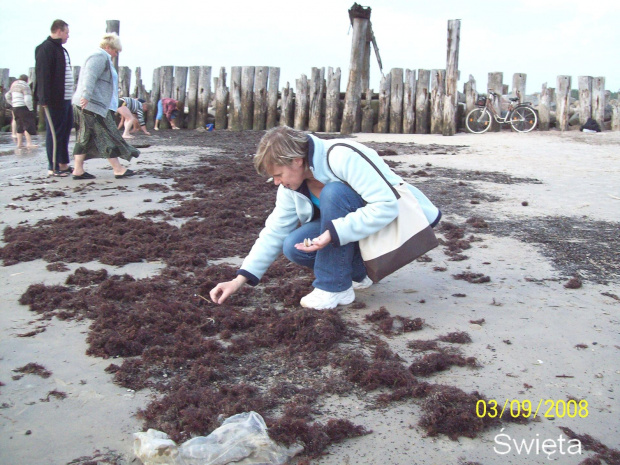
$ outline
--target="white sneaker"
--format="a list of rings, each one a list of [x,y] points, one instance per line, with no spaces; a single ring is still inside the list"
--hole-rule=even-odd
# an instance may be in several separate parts
[[[353,281],[352,284],[352,288],[355,290],[360,290],[368,288],[372,285],[373,285],[373,281],[367,276],[360,282],[357,282]]]
[[[319,310],[328,309],[332,309],[340,305],[347,305],[351,303],[355,300],[355,294],[352,287],[342,292],[329,292],[316,288],[312,292],[301,299],[300,304],[302,307],[318,309]]]

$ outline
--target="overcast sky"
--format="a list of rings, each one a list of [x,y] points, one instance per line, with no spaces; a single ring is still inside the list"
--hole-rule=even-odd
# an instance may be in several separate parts
[[[229,81],[231,66],[273,66],[281,68],[280,89],[289,81],[292,87],[302,73],[310,77],[311,67],[340,67],[342,72],[341,91],[346,90],[352,38],[347,10],[354,4],[353,0],[317,0],[300,2],[292,0],[178,0],[154,1],[114,0],[0,0],[2,13],[0,17],[0,68],[9,68],[12,77],[27,72],[34,64],[34,48],[48,36],[51,22],[59,17],[70,24],[70,37],[66,46],[74,65],[82,65],[85,58],[95,49],[106,28],[106,20],[119,19],[123,51],[120,55],[120,66],[141,67],[145,85],[150,91],[153,69],[160,66],[212,66],[212,75],[217,76],[221,67],[226,67]],[[527,93],[539,92],[544,82],[555,88],[557,75],[570,75],[575,89],[580,75],[605,76],[607,90],[620,90],[620,0],[521,0],[517,1],[445,0],[420,1],[406,0],[382,0],[360,4],[372,7],[371,19],[385,72],[392,68],[425,69],[446,68],[447,20],[461,19],[459,68],[461,72],[459,91],[470,74],[476,79],[478,91],[486,91],[488,72],[503,72],[504,83],[511,86],[513,73],[527,73]],[[371,87],[378,92],[381,75],[374,54],[371,58]]]

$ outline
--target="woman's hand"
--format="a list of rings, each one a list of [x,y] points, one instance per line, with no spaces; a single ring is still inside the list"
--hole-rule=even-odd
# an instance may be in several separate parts
[[[325,247],[331,243],[331,235],[329,229],[316,238],[312,239],[312,243],[310,246],[306,246],[302,243],[295,244],[295,248],[299,250],[307,252],[311,252],[319,250]]]
[[[210,291],[210,296],[213,302],[217,304],[222,304],[228,297],[236,292],[247,282],[247,278],[239,274],[235,279],[227,282],[217,284],[217,286]]]
[[[81,99],[80,97],[80,105],[82,109],[84,109],[88,103],[88,100],[82,97]]]

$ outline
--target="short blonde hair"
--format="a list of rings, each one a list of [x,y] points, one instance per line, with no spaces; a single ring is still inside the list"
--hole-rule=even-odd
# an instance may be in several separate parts
[[[257,153],[254,158],[254,166],[259,174],[265,176],[269,176],[269,169],[274,166],[290,166],[294,159],[301,158],[306,159],[308,152],[308,137],[306,133],[286,126],[282,126],[269,129],[261,139],[258,146]]]
[[[120,38],[114,31],[113,33],[108,33],[104,35],[100,43],[100,47],[103,49],[107,47],[118,51],[118,52],[122,51],[122,47],[121,43]]]

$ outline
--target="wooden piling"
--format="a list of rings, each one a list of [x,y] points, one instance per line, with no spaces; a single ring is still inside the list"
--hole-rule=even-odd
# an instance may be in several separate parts
[[[131,97],[139,99],[147,100],[147,92],[144,85],[141,71],[141,67],[137,67],[135,71],[135,81],[134,90]]]
[[[606,130],[605,129],[605,108],[606,104],[605,93],[605,77],[594,77],[592,84],[592,116],[600,126],[602,131]]]
[[[161,69],[161,85],[160,90],[161,98],[173,98],[174,90],[174,66],[162,66]]]
[[[369,31],[369,12],[368,18],[362,17],[356,17],[352,18],[353,22],[352,47],[350,60],[349,73],[349,78],[346,91],[341,129],[341,134],[349,134],[360,131],[361,125],[361,96],[363,88],[364,58],[365,49]]]
[[[550,128],[550,109],[552,100],[551,93],[551,89],[547,88],[547,83],[543,83],[539,103],[537,108],[538,114],[538,131],[548,131]]]
[[[241,120],[241,126],[243,130],[251,130],[253,127],[253,109],[254,99],[253,94],[255,74],[255,66],[247,66],[242,67],[241,90],[241,110],[240,114]]]
[[[556,127],[562,131],[569,131],[569,118],[571,83],[571,76],[557,76],[556,101]]]
[[[340,97],[340,90],[341,72],[340,68],[333,69],[331,66],[328,70],[326,98],[325,127],[325,132],[337,132],[340,127],[340,114],[341,110]]]
[[[280,73],[280,67],[269,67],[269,78],[267,102],[267,114],[266,129],[270,129],[278,125],[278,93]]]
[[[149,111],[147,114],[147,123],[148,127],[154,127],[155,118],[157,113],[157,105],[161,97],[161,68],[156,68],[153,70],[152,87],[149,101],[154,111]]]
[[[403,76],[404,72],[402,68],[393,68],[390,73],[391,77],[391,91],[389,111],[390,112],[389,123],[389,132],[395,134],[402,133],[403,123],[403,107],[404,91]]]
[[[252,128],[255,130],[263,130],[266,128],[267,110],[267,87],[269,75],[269,67],[265,66],[259,66],[255,68],[254,84],[253,119],[253,124]]]
[[[294,94],[293,90],[290,86],[289,82],[286,82],[286,87],[282,88],[281,97],[281,114],[279,124],[281,126],[294,127]]]
[[[620,98],[618,99],[614,99],[609,102],[612,109],[611,122],[611,131],[620,131]]]
[[[221,67],[216,89],[216,104],[215,125],[215,129],[219,130],[227,128],[228,119],[227,116],[228,112],[229,90],[226,84],[226,67]]]
[[[185,127],[185,116],[186,94],[187,83],[188,67],[175,67],[174,74],[174,81],[173,98],[179,102],[178,106],[179,110],[176,122],[177,126],[181,128]]]
[[[209,111],[212,96],[211,83],[212,70],[211,66],[200,66],[199,69],[197,98],[197,107],[196,128],[205,128],[208,121]]]
[[[377,133],[388,133],[389,129],[390,106],[391,98],[391,74],[386,74],[380,81],[378,118],[377,125]]]
[[[498,115],[501,115],[501,97],[504,93],[503,74],[502,72],[489,72],[488,75],[488,80],[487,89],[489,93],[487,98],[491,99],[493,105]],[[501,129],[501,125],[496,122],[493,117],[490,130],[492,132],[499,132]],[[493,92],[497,94],[496,96],[492,96],[489,92]]]
[[[362,110],[362,116],[361,133],[372,133],[374,130],[374,112],[371,105],[372,101],[372,89],[366,89],[366,97],[364,106]]]
[[[118,20],[106,20],[106,33],[115,33],[120,36],[120,21]],[[119,59],[118,54],[116,57],[112,57],[112,61],[114,66],[118,73],[119,69]]]
[[[458,90],[458,65],[460,41],[460,20],[449,20],[447,28],[447,58],[443,104],[442,132],[444,136],[450,136],[455,135],[457,128]]]
[[[323,128],[323,113],[322,115],[323,105],[324,82],[325,76],[325,68],[321,68],[313,67],[311,70],[311,79],[309,87],[309,116],[308,127],[311,132],[320,132]]]
[[[229,128],[234,131],[238,131],[242,130],[241,113],[242,104],[241,103],[241,91],[242,71],[242,67],[238,66],[231,67],[230,107],[229,114]]]
[[[464,85],[464,91],[466,106],[465,111],[465,115],[475,108],[478,97],[478,94],[476,88],[476,82],[473,76],[469,74],[469,79]]]
[[[118,77],[119,97],[129,97],[131,92],[130,93],[131,85],[131,69],[126,66],[120,66],[119,68]]]
[[[525,101],[526,91],[527,74],[523,73],[513,73],[512,88],[512,97],[519,98],[519,103],[523,103]]]
[[[198,108],[198,85],[200,68],[197,66],[191,66],[188,70],[188,81],[187,104],[188,108],[187,123],[187,129],[196,129]]]
[[[443,130],[443,113],[445,90],[445,70],[441,69],[436,69],[431,71],[431,107],[430,130],[430,134],[442,134]]]
[[[418,69],[418,77],[416,87],[416,134],[428,134],[430,131],[430,70]]]
[[[579,119],[580,125],[584,125],[588,118],[592,117],[592,88],[593,78],[590,76],[579,76],[578,79],[579,105]]]
[[[10,71],[8,68],[0,68],[0,127],[4,126],[7,122],[5,115],[6,109],[8,105],[5,98],[5,94],[9,91],[10,87],[9,75]]]
[[[413,134],[415,131],[415,108],[416,86],[416,74],[415,70],[406,69],[405,75],[403,105],[403,133],[408,134]]]
[[[294,121],[294,128],[300,130],[306,130],[308,126],[308,113],[309,109],[308,94],[308,81],[306,75],[303,73],[300,79],[296,80],[295,112]]]

